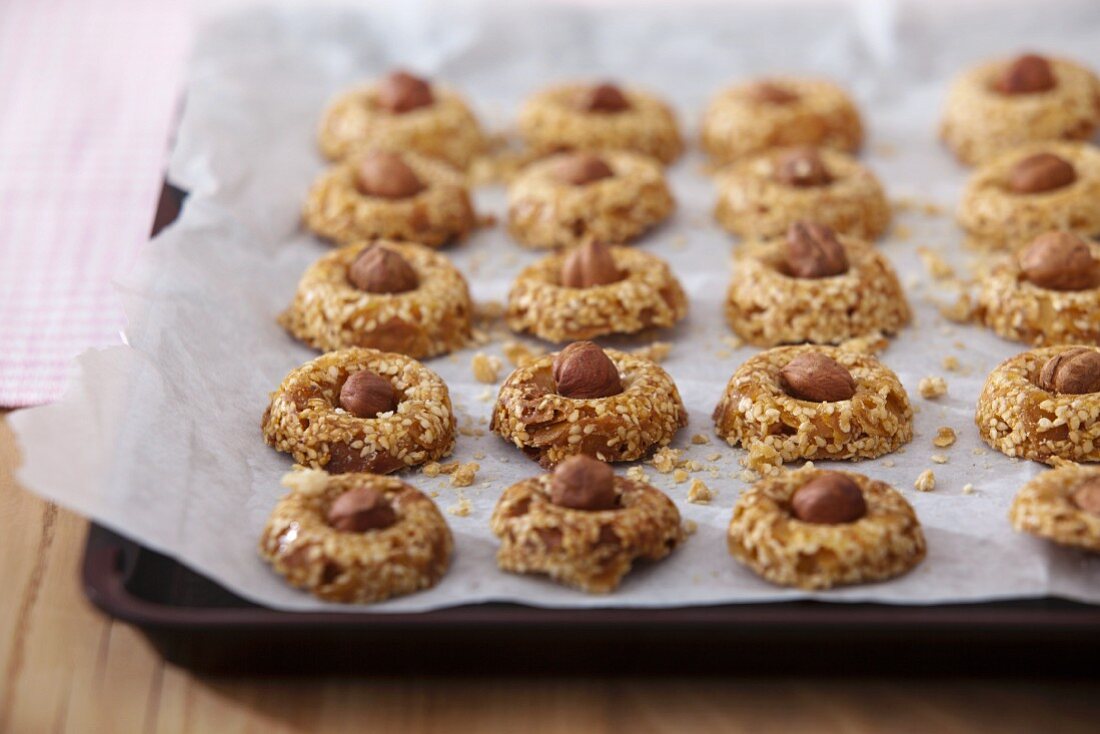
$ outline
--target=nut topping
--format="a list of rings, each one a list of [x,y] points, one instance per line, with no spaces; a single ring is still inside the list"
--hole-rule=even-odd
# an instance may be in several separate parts
[[[847,272],[849,265],[845,251],[831,228],[814,222],[799,221],[788,227],[784,251],[784,258],[788,274],[797,278],[820,278],[838,275]]]
[[[395,71],[388,75],[377,84],[375,99],[377,105],[387,111],[396,114],[402,114],[418,108],[429,106],[434,103],[434,96],[428,82],[404,71]]]
[[[1022,273],[1027,280],[1040,287],[1060,291],[1078,291],[1096,287],[1100,281],[1100,264],[1094,259],[1087,243],[1081,238],[1066,232],[1050,232],[1037,237],[1018,257]]]
[[[833,179],[816,149],[811,147],[801,147],[787,151],[777,158],[774,176],[777,181],[788,186],[801,188],[823,186],[829,184]]]
[[[371,487],[360,487],[348,491],[336,498],[329,510],[327,517],[329,525],[341,532],[361,532],[389,527],[396,522],[396,514],[392,506],[381,493]]]
[[[602,158],[588,153],[573,153],[562,159],[554,166],[552,173],[557,180],[563,183],[576,186],[581,186],[614,176],[614,172]]]
[[[994,84],[995,89],[1004,94],[1026,94],[1046,91],[1053,88],[1056,82],[1052,68],[1048,60],[1041,56],[1033,54],[1025,54],[1012,61],[1001,73]]]
[[[798,399],[816,402],[834,402],[851,399],[855,393],[855,381],[849,371],[832,358],[817,352],[806,352],[794,358],[779,371],[781,387],[790,395]]]
[[[607,397],[621,393],[623,389],[618,370],[612,361],[598,345],[589,341],[580,341],[572,343],[559,352],[552,363],[552,373],[559,394],[565,397],[577,399],[586,399]]]
[[[623,93],[616,85],[608,83],[602,83],[583,90],[577,95],[575,102],[577,107],[583,111],[603,113],[616,113],[629,109],[632,105]]]
[[[1019,194],[1028,194],[1048,192],[1067,186],[1075,182],[1077,178],[1076,172],[1072,164],[1059,156],[1049,153],[1037,153],[1021,160],[1014,165],[1009,174],[1009,187],[1012,192]]]
[[[601,242],[591,241],[573,249],[563,260],[561,271],[561,285],[571,288],[586,288],[614,283],[623,279],[624,275],[616,265],[610,248]]]
[[[793,103],[799,99],[799,95],[793,91],[788,89],[773,82],[766,81],[762,81],[751,85],[748,89],[748,94],[754,101],[768,104],[783,105]]]
[[[861,488],[850,478],[841,472],[827,471],[811,480],[795,491],[791,500],[791,509],[795,517],[804,522],[819,524],[840,524],[853,522],[865,516],[867,510],[865,501]]]
[[[619,504],[619,498],[614,489],[614,474],[611,465],[585,455],[576,455],[563,460],[554,470],[551,479],[551,500],[553,504],[574,509],[591,511],[613,509]]]
[[[356,184],[359,191],[365,195],[390,199],[400,199],[412,197],[424,190],[425,186],[412,169],[398,154],[382,151],[373,151],[362,160],[356,172]]]
[[[1096,477],[1085,481],[1074,490],[1071,496],[1072,502],[1080,509],[1091,514],[1100,515],[1100,477]]]
[[[390,412],[396,409],[398,402],[394,388],[388,380],[368,370],[361,370],[350,375],[344,383],[339,393],[339,405],[347,412],[359,418],[374,418],[383,413]]]
[[[1039,378],[1039,386],[1048,391],[1064,394],[1082,394],[1100,392],[1100,353],[1093,349],[1082,347],[1076,347],[1057,354],[1048,360],[1041,370]]]
[[[362,252],[349,268],[348,279],[353,286],[367,292],[379,294],[396,294],[416,289],[420,282],[415,270],[398,252],[378,245],[373,245]]]

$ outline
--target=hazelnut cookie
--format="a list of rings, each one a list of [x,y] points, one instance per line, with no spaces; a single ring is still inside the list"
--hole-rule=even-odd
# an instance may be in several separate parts
[[[669,216],[675,205],[659,164],[645,156],[625,151],[607,151],[599,154],[582,152],[561,153],[528,164],[509,186],[509,231],[519,244],[532,248],[552,248],[573,246],[591,239],[617,244],[630,242]]]
[[[1005,255],[981,285],[976,313],[980,321],[1005,338],[1037,345],[1083,343],[1100,345],[1100,244],[1086,241],[1070,233],[1054,231],[1041,235],[1019,254]]]
[[[831,82],[814,79],[781,78],[772,80],[760,80],[739,84],[723,91],[712,100],[702,119],[702,147],[716,164],[728,163],[747,155],[773,148],[804,145],[822,147],[851,152],[858,150],[863,138],[862,123],[857,109],[847,93]]]
[[[763,479],[739,495],[728,530],[728,552],[759,575],[774,584],[809,589],[825,589],[839,585],[881,581],[904,574],[921,562],[926,554],[926,544],[921,525],[912,507],[895,488],[857,473],[821,470],[810,465]]]
[[[363,473],[332,475],[316,470],[301,470],[286,474],[282,483],[292,490],[277,503],[266,525],[260,543],[260,553],[291,585],[307,590],[323,600],[348,603],[370,603],[436,586],[449,567],[453,545],[452,534],[434,502],[420,491],[394,478]]]
[[[492,415],[490,429],[519,448],[545,468],[551,467],[570,456],[582,453],[608,462],[631,461],[644,457],[652,450],[670,443],[676,432],[687,424],[687,414],[673,379],[658,365],[641,357],[614,350],[604,350],[592,342],[574,342],[558,353],[544,356],[516,369],[503,383]]]
[[[734,274],[726,298],[726,319],[732,330],[749,343],[761,346],[807,342],[833,344],[876,333],[892,335],[910,321],[910,308],[896,274],[886,257],[873,246],[859,239],[838,236],[828,227],[812,222],[797,222],[789,227],[785,238],[744,244],[734,255]]]
[[[464,347],[471,333],[472,304],[465,279],[446,257],[418,244],[377,241],[337,249],[323,256],[304,272],[291,305],[279,318],[279,322],[296,338],[314,348],[326,351],[354,346],[369,347],[424,359]]]
[[[516,279],[509,294],[506,315],[508,326],[517,332],[527,332],[546,340],[556,342],[588,339],[607,334],[630,334],[654,327],[670,327],[687,315],[688,306],[687,297],[668,265],[655,255],[624,247],[609,247],[598,242],[590,242],[565,253],[552,255],[522,270]]]
[[[1007,455],[1049,463],[1059,459],[1074,461],[1100,461],[1100,349],[1095,347],[1051,346],[1032,350],[1008,359],[990,373],[978,401],[975,419],[981,436],[989,445]]]
[[[1089,238],[1100,234],[1100,149],[1084,143],[1062,142],[1045,142],[1014,149],[996,156],[975,171],[966,185],[957,214],[958,223],[967,232],[967,245],[981,249],[1017,249],[1049,230],[1064,230]]]
[[[721,171],[717,177],[718,195],[714,216],[721,226],[733,234],[742,237],[768,238],[782,235],[793,222],[811,218],[842,234],[873,241],[885,231],[890,221],[890,208],[881,184],[875,175],[849,155],[833,150],[808,147],[795,147],[760,153],[734,163]]]
[[[949,92],[939,134],[960,161],[969,165],[983,163],[1014,147],[1031,142],[1050,140],[1089,140],[1100,121],[1100,82],[1091,71],[1071,61],[1028,54],[1013,58],[984,63],[964,73],[955,80]]]
[[[912,439],[913,415],[906,392],[895,374],[872,356],[829,347],[805,345],[774,348],[753,356],[736,370],[713,414],[717,434],[731,445],[741,445],[750,453],[750,463],[779,463],[800,459],[831,460],[874,458],[896,450]]]
[[[652,157],[665,164],[671,163],[682,153],[683,143],[675,116],[670,106],[660,99],[637,89],[622,89],[610,83],[591,85],[574,83],[557,85],[539,92],[527,100],[520,112],[518,123],[520,134],[525,144],[536,154],[549,154],[565,150],[629,150]]]
[[[1100,552],[1100,467],[1089,467],[1067,462],[1032,479],[1019,490],[1010,509],[1009,518],[1016,530],[1047,539],[1062,545],[1078,547],[1094,552]]]
[[[319,144],[324,157],[336,161],[373,148],[416,152],[428,157],[442,159],[463,170],[486,148],[486,140],[477,120],[461,96],[454,92],[402,71],[396,71],[371,84],[345,92],[335,99],[324,113],[319,130]]]
[[[684,539],[679,512],[673,502],[662,492],[648,484],[616,476],[609,465],[583,455],[565,458],[551,474],[528,478],[509,487],[502,493],[491,518],[491,529],[502,541],[497,556],[499,568],[509,572],[546,574],[555,581],[591,593],[613,592],[636,559],[656,561],[668,556]]]
[[[332,473],[363,472],[386,474],[447,456],[454,449],[456,425],[447,387],[439,376],[408,356],[361,348],[350,348],[325,354],[291,371],[272,395],[261,422],[265,442],[279,451],[290,454],[298,464],[313,468],[323,468]]]
[[[397,153],[377,149],[348,159],[332,167],[317,178],[310,191],[303,212],[303,220],[308,229],[321,237],[343,244],[359,240],[381,238],[415,242],[436,248],[465,237],[476,227],[476,217],[463,176],[447,164],[412,153]]]

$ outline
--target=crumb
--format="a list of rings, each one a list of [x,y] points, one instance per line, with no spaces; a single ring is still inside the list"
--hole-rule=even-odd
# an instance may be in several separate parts
[[[706,435],[700,434],[696,434],[691,437],[691,443],[695,445],[702,445],[709,444],[710,440]]]
[[[485,453],[480,451],[473,453],[473,458],[479,460],[481,460],[485,458]]]
[[[981,447],[975,447],[971,449],[971,454],[975,456],[981,456],[986,454],[986,450]]]
[[[442,471],[442,465],[438,462],[433,461],[427,463],[422,466],[422,471],[425,476],[434,478],[439,476]]]
[[[923,378],[919,381],[918,390],[921,396],[926,399],[935,399],[942,396],[947,393],[947,385],[945,380],[941,377],[932,376]]]
[[[938,429],[936,437],[933,438],[932,442],[936,447],[945,448],[951,446],[956,442],[957,436],[956,432],[951,427],[943,426]]]
[[[975,489],[973,484],[967,482],[962,488],[962,493],[968,495],[973,493]]]
[[[958,371],[960,368],[959,360],[953,355],[949,355],[943,358],[942,363],[945,370],[950,371]]]
[[[924,492],[929,492],[933,490],[936,485],[934,473],[929,469],[922,472],[918,477],[914,483],[914,487],[919,491]]]
[[[743,465],[752,470],[763,474],[767,473],[764,467],[777,467],[783,463],[779,453],[775,448],[768,444],[762,443],[756,443],[748,453],[742,460]]]
[[[698,528],[698,524],[694,521],[689,519],[682,522],[682,527],[685,535],[689,536],[694,534]]]
[[[951,265],[946,262],[939,253],[927,247],[917,247],[917,251],[926,269],[935,280],[944,280],[954,278],[955,272]]]
[[[706,484],[701,479],[693,479],[690,485],[687,498],[689,502],[699,504],[709,504],[715,495]]]
[[[742,339],[734,335],[729,335],[722,338],[722,342],[731,349],[737,349],[745,345]]]
[[[705,458],[709,461],[716,461],[721,458],[721,454],[718,452],[712,452],[707,454]]]
[[[749,483],[754,482],[758,479],[758,475],[754,472],[750,470],[746,469],[735,475],[742,481]]]
[[[527,345],[513,340],[505,342],[502,346],[502,350],[506,358],[516,367],[523,367],[542,356],[546,353],[546,350],[539,348],[532,348]]]
[[[683,469],[676,469],[673,473],[673,478],[676,483],[682,483],[688,480],[689,476],[688,472]]]
[[[660,473],[665,474],[670,473],[675,467],[677,462],[683,451],[667,447],[663,447],[654,453],[653,457],[649,461]]]
[[[948,456],[941,454],[933,454],[930,458],[934,463],[941,464],[946,464],[948,461]]]
[[[968,323],[973,319],[974,308],[969,295],[964,293],[960,295],[954,303],[948,306],[941,306],[939,309],[941,315],[948,320],[957,323]]]
[[[882,333],[876,332],[874,333],[846,340],[839,345],[839,348],[847,351],[872,355],[882,351],[889,345],[889,341]]]
[[[892,459],[886,459],[883,463],[884,467],[890,468],[894,467],[897,463]]]
[[[665,360],[672,349],[672,344],[665,342],[654,342],[648,346],[635,349],[631,353],[635,356],[652,361],[659,364]]]
[[[471,366],[474,376],[479,382],[491,384],[497,382],[499,378],[499,373],[503,365],[501,359],[495,356],[490,356],[478,351],[473,357],[471,362]]]
[[[627,478],[633,481],[641,483],[649,483],[649,478],[643,467],[635,465],[628,468],[626,472]]]
[[[459,500],[458,503],[447,508],[447,512],[452,515],[460,517],[465,517],[470,515],[472,508],[469,499],[464,497]]]
[[[487,388],[480,393],[476,398],[481,402],[485,402],[485,403],[493,401],[494,397],[493,391]]]
[[[480,468],[479,464],[475,462],[468,462],[456,467],[453,472],[451,478],[451,485],[457,487],[466,487],[473,484],[477,472]]]

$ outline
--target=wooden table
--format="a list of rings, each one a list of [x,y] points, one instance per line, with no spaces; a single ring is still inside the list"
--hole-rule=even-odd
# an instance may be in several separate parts
[[[111,732],[214,732],[368,731],[589,732],[882,732],[1096,732],[1100,716],[1100,689],[1091,681],[914,679],[731,678],[465,679],[450,678],[372,679],[233,679],[198,677],[163,662],[135,629],[102,616],[85,602],[76,579],[86,531],[86,521],[30,494],[16,484],[11,473],[19,458],[7,421],[0,417],[0,571],[8,586],[0,602],[0,732]]]

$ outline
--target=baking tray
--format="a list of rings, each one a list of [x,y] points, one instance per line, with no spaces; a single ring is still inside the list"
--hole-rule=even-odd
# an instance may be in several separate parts
[[[887,673],[916,675],[973,672],[1008,674],[1072,673],[1100,655],[1100,607],[1055,599],[926,606],[828,603],[812,601],[656,609],[548,609],[501,603],[479,604],[419,613],[282,612],[253,604],[174,560],[93,523],[89,531],[82,568],[83,589],[100,610],[141,630],[169,662],[209,672],[290,673],[316,672],[485,674],[502,672],[607,674],[689,673]],[[165,183],[153,225],[154,235],[177,217],[186,193]]]

